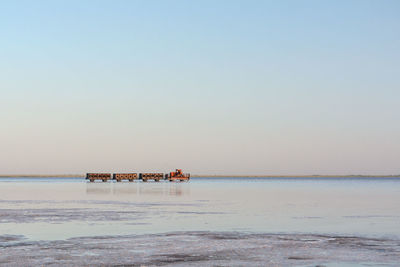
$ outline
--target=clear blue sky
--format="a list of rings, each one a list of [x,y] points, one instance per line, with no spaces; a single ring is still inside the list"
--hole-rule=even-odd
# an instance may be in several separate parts
[[[165,171],[177,167],[200,174],[400,174],[400,1],[72,1],[63,1],[1,1],[0,9],[0,173],[83,173],[89,171]]]

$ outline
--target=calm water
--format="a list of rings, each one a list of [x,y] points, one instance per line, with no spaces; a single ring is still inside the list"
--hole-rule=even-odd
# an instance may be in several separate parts
[[[282,234],[286,235],[303,234],[316,234],[400,240],[400,179],[354,179],[312,178],[308,179],[296,178],[194,178],[188,183],[175,183],[163,182],[157,183],[127,182],[87,183],[84,179],[72,178],[25,179],[17,178],[1,178],[0,183],[0,237],[19,236],[32,241],[43,240],[64,240],[81,237],[139,235],[183,232],[190,233],[201,231],[216,232],[230,232],[252,234]]]
[[[194,178],[188,183],[172,183],[166,182],[156,183],[126,182],[88,183],[82,179],[71,178],[65,179],[4,179],[0,180],[0,234],[20,234],[32,239],[61,239],[86,235],[156,233],[174,231],[196,231],[200,230],[219,231],[242,231],[276,233],[318,233],[381,237],[400,237],[400,179],[298,179],[230,178]]]

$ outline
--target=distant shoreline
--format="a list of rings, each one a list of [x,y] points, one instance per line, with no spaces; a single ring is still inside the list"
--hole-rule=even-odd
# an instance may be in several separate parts
[[[400,174],[398,175],[191,175],[192,178],[198,178],[202,177],[213,178],[400,178]],[[84,178],[87,176],[83,174],[56,174],[48,175],[32,174],[28,174],[8,175],[4,174],[0,176],[0,178]]]

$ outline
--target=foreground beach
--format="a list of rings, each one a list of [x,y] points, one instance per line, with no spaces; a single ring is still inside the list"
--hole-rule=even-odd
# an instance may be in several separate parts
[[[60,177],[56,179],[0,178],[0,266],[29,265],[59,265],[63,266],[106,265],[157,266],[363,266],[379,265],[395,267],[400,257],[400,206],[400,180],[395,178],[341,179],[230,178],[197,178],[187,183],[156,183],[126,182],[88,183],[82,179]]]

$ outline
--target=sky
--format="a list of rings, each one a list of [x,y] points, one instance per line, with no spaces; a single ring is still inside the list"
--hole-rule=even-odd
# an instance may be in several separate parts
[[[195,174],[273,175],[354,174],[400,175],[400,1],[206,1],[146,1],[73,1],[0,1],[0,174],[78,174],[97,171],[116,172],[169,171],[178,167]]]

